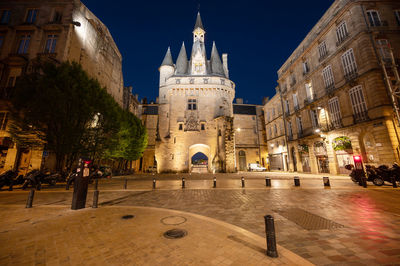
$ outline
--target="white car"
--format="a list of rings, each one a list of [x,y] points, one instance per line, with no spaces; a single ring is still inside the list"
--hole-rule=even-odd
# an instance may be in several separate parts
[[[261,166],[260,164],[254,163],[250,163],[249,166],[249,171],[264,171],[268,170],[266,168]]]

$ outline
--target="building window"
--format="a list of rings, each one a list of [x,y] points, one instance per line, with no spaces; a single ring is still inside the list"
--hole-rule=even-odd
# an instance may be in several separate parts
[[[53,17],[52,22],[55,23],[60,23],[62,19],[62,13],[59,11],[55,11]]]
[[[362,121],[366,120],[367,116],[367,108],[361,85],[354,87],[349,90],[349,93],[352,105],[353,112],[355,120],[358,121],[362,120]]]
[[[176,84],[180,84],[180,79],[176,79]]]
[[[332,126],[336,127],[340,127],[341,125],[341,115],[338,97],[331,98],[328,102],[329,111],[331,120]]]
[[[292,128],[292,124],[289,120],[287,123],[288,129],[288,134],[289,138],[292,138],[293,134]]]
[[[0,130],[5,130],[7,125],[8,119],[8,112],[0,112]]]
[[[304,61],[302,65],[303,65],[303,74],[305,74],[309,73],[310,69],[307,61]]]
[[[296,110],[299,109],[299,105],[297,95],[297,93],[295,93],[291,96],[293,97],[293,101],[294,107]]]
[[[205,124],[202,123],[201,126],[201,130],[205,130]]]
[[[269,132],[270,140],[273,136],[272,135],[272,127],[269,127]]]
[[[378,12],[374,10],[368,10],[367,13],[368,19],[370,23],[371,26],[381,26],[381,20],[380,20]]]
[[[272,111],[272,119],[275,118],[275,109],[273,106]]]
[[[327,42],[323,41],[319,44],[318,48],[320,60],[326,57],[328,53],[326,45],[326,43]]]
[[[4,42],[4,36],[0,35],[0,49],[1,49]]]
[[[277,126],[278,125],[274,124],[274,133],[276,137],[278,135],[278,131]]]
[[[208,78],[204,78],[204,80],[203,78],[204,84],[208,84]]]
[[[0,24],[8,24],[10,19],[10,10],[8,10],[2,9],[4,10],[0,10]]]
[[[267,116],[266,114],[267,122],[270,122],[270,113],[271,112],[267,111]]]
[[[345,77],[347,77],[356,73],[357,73],[357,67],[352,47],[351,49],[347,50],[341,57],[343,67],[344,71]]]
[[[303,128],[302,121],[301,117],[296,117],[297,129],[298,134],[301,135],[302,135],[303,131]]]
[[[312,82],[309,82],[305,84],[305,87],[307,100],[312,101],[314,98],[313,91]]]
[[[348,34],[346,22],[341,22],[337,27],[336,32],[337,40],[338,44],[342,43],[348,36]]]
[[[55,51],[58,35],[54,35],[48,35],[47,37],[46,44],[44,52],[47,53],[55,53]]]
[[[179,125],[179,130],[183,130],[183,124],[181,122]]]
[[[395,10],[394,12],[396,19],[398,25],[400,26],[400,10]]]
[[[221,81],[221,85],[225,85],[225,80],[223,79],[219,80]]]
[[[285,100],[285,106],[284,104],[285,108],[285,111],[287,115],[290,113],[290,109],[289,102],[288,100]]]
[[[389,43],[387,39],[377,39],[376,41],[378,50],[380,55],[384,61],[389,61],[391,60],[391,56],[390,47]]]
[[[188,99],[188,110],[197,110],[196,99]]]
[[[28,52],[29,44],[31,36],[28,34],[24,35],[21,35],[19,41],[17,52],[19,54],[27,54]]]
[[[318,118],[317,110],[311,109],[310,111],[310,115],[313,128],[317,128],[319,127]]]
[[[34,23],[36,20],[38,10],[36,9],[28,9],[26,18],[25,22],[28,23]]]
[[[334,86],[334,79],[332,70],[331,65],[329,65],[323,69],[322,73],[326,89],[327,88]]]

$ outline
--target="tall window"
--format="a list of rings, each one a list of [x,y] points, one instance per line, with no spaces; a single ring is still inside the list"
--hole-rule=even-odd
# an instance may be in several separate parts
[[[398,25],[400,26],[400,10],[395,10],[394,12],[396,19]]]
[[[28,9],[26,19],[26,21],[24,22],[29,23],[34,23],[36,20],[38,10],[36,9]]]
[[[318,48],[319,54],[320,59],[321,59],[327,56],[328,52],[327,50],[326,43],[327,42],[323,41],[319,44]]]
[[[4,10],[0,10],[0,24],[8,24],[10,19],[10,10],[8,10],[2,9]]]
[[[290,112],[289,101],[287,100],[285,100],[285,106],[284,104],[285,108],[285,111],[288,115]]]
[[[4,42],[4,36],[2,35],[0,35],[0,49],[1,49]]]
[[[288,130],[288,136],[291,137],[293,136],[292,125],[293,124],[289,121],[287,122]]]
[[[298,134],[300,134],[300,136],[303,132],[303,127],[301,117],[296,117],[297,129]]]
[[[53,23],[57,23],[61,22],[62,18],[62,13],[59,11],[54,11],[54,13],[52,21]]]
[[[312,84],[311,80],[310,82],[306,83],[305,86],[307,100],[311,101],[312,100],[314,99]]]
[[[333,97],[335,98],[331,98],[328,102],[328,105],[330,114],[330,118],[333,126],[336,127],[340,127],[341,125],[341,115],[340,108],[339,104],[338,97]]]
[[[24,35],[21,35],[19,41],[17,52],[19,54],[27,54],[28,52],[29,44],[31,36],[28,34]]]
[[[275,117],[275,109],[273,106],[272,111],[272,119],[276,118]]]
[[[348,34],[346,22],[343,21],[343,22],[338,25],[336,31],[337,40],[339,44],[343,42],[348,36]]]
[[[347,76],[353,74],[357,72],[357,68],[353,51],[352,47],[351,49],[347,50],[341,57],[345,76]]]
[[[276,137],[278,134],[277,126],[278,125],[274,124],[274,133]]]
[[[310,70],[309,66],[307,61],[304,61],[302,65],[303,65],[303,74],[307,74]]]
[[[0,130],[5,130],[7,125],[8,119],[8,112],[0,112]]]
[[[297,95],[297,93],[295,93],[292,95],[293,99],[294,108],[297,109],[299,108],[298,100]]]
[[[188,110],[197,110],[196,99],[188,99]]]
[[[47,53],[54,53],[55,51],[58,35],[56,35],[52,34],[47,36],[46,44],[44,52]]]
[[[269,127],[269,135],[271,139],[272,137],[272,129],[273,128]]]
[[[267,118],[267,122],[271,121],[270,120],[270,113],[271,112],[267,111],[266,118]]]
[[[371,26],[381,26],[381,20],[380,20],[378,12],[374,10],[368,10],[367,13],[368,19],[370,23]]]
[[[367,109],[361,85],[354,87],[349,90],[349,93],[352,105],[353,113],[356,120],[365,120],[367,117]]]
[[[310,116],[312,124],[313,129],[314,128],[318,128],[319,127],[318,118],[317,110],[313,109],[311,109],[310,112]]]
[[[386,39],[377,39],[376,41],[378,50],[380,55],[384,61],[391,60],[390,46],[388,40]]]
[[[322,73],[324,81],[326,88],[328,88],[334,85],[334,79],[332,70],[331,65],[329,65],[323,69]]]

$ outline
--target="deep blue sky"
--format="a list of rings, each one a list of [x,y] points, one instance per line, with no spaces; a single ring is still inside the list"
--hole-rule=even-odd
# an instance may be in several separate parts
[[[192,43],[192,34],[199,3],[202,19],[206,32],[206,45],[209,58],[212,42],[215,39],[219,54],[228,53],[228,61],[230,73],[230,79],[236,83],[236,97],[244,98],[245,102],[256,104],[261,104],[263,96],[274,96],[277,77],[276,72],[332,3],[334,0],[307,0],[303,1],[293,0],[280,1],[250,0],[243,1],[233,0],[183,0],[179,1],[149,0],[82,0],[85,5],[108,27],[123,57],[123,69],[125,86],[133,86],[134,93],[138,93],[140,98],[154,99],[158,94],[159,73],[158,69],[169,45],[175,62],[183,40],[190,55]]]

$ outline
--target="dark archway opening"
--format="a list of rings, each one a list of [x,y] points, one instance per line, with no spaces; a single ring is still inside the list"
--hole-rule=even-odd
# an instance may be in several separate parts
[[[198,173],[207,173],[208,171],[208,158],[205,154],[201,152],[197,152],[197,153],[193,155],[191,159],[192,167],[191,172]]]

